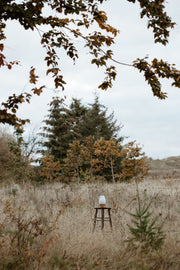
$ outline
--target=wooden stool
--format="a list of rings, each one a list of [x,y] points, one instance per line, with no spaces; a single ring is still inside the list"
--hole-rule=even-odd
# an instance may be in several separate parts
[[[93,230],[93,232],[96,226],[96,222],[99,221],[101,221],[101,228],[103,231],[104,225],[104,221],[109,221],[109,223],[112,230],[112,225],[111,214],[110,212],[111,208],[107,207],[97,207],[93,208],[95,209],[95,214],[94,219]],[[107,210],[108,216],[109,217],[105,217],[105,210]],[[98,217],[98,212],[99,210],[101,214],[102,215]]]

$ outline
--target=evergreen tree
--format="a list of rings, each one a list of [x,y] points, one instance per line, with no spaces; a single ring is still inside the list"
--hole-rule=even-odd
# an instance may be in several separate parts
[[[69,107],[69,114],[71,126],[71,130],[73,135],[73,140],[82,140],[82,131],[84,124],[84,117],[88,110],[85,106],[81,104],[81,100],[74,98],[73,98],[71,103]]]
[[[72,125],[71,120],[69,116],[69,110],[65,105],[62,99],[57,98],[59,97],[54,97],[51,103],[50,104],[49,114],[45,120],[43,121],[46,125],[42,128],[43,132],[40,134],[44,139],[39,143],[43,146],[43,150],[40,151],[44,155],[47,151],[50,155],[54,156],[54,160],[57,161],[57,160],[62,161],[66,156],[67,150],[69,146],[69,144],[72,140],[71,123]]]
[[[90,107],[85,114],[84,117],[83,125],[81,131],[83,137],[94,136],[95,140],[99,139],[102,137],[107,140],[113,138],[121,142],[122,138],[123,137],[118,137],[118,133],[122,127],[122,126],[116,124],[117,121],[113,119],[114,117],[113,113],[111,113],[108,117],[107,114],[107,109],[104,105],[100,104],[98,96],[96,96],[93,104],[90,104]]]

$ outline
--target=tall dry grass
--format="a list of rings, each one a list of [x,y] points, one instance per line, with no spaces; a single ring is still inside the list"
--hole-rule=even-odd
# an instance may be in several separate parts
[[[137,204],[136,195],[136,187],[134,182],[128,183],[109,184],[105,183],[95,183],[79,185],[71,184],[70,186],[57,183],[38,186],[29,184],[23,185],[18,188],[13,185],[2,186],[0,193],[0,221],[1,228],[0,235],[0,269],[77,269],[124,269],[148,270],[153,269],[158,270],[163,269],[176,270],[180,270],[180,179],[162,179],[156,180],[146,179],[139,184],[139,191],[142,199],[147,201],[153,196],[151,208],[153,214],[159,217],[158,222],[163,224],[163,229],[166,235],[165,243],[160,251],[149,250],[144,252],[142,245],[135,249],[128,245],[126,241],[130,235],[128,224],[131,224],[131,217],[127,212],[134,212]],[[107,200],[107,204],[111,208],[113,227],[112,232],[108,222],[105,223],[105,229],[101,231],[100,224],[96,226],[95,231],[92,232],[93,227],[94,207],[98,206],[98,197],[104,194]],[[22,241],[22,234],[29,234],[29,238],[24,238],[25,243],[23,242],[25,253],[21,250],[17,253],[18,245],[18,239]],[[27,227],[27,231],[20,231],[18,237],[18,222],[22,224]],[[42,228],[42,234],[31,222],[33,218],[37,220],[40,228]],[[15,234],[17,237],[12,244],[12,240]],[[10,205],[11,209],[9,211],[6,204]],[[32,235],[33,229],[37,235]],[[26,226],[29,221],[30,227]],[[14,212],[14,218],[11,217]]]

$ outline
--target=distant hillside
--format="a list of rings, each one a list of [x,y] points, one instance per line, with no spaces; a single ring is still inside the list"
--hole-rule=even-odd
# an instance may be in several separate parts
[[[176,156],[174,157],[170,157],[163,159],[157,159],[147,158],[150,168],[149,173],[150,176],[155,177],[161,176],[164,177],[180,177],[180,156]]]

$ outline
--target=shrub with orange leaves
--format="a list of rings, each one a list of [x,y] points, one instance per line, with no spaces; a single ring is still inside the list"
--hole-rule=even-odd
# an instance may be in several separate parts
[[[145,153],[140,151],[142,151],[142,149],[135,141],[131,141],[133,142],[129,142],[122,150],[121,153],[123,157],[122,164],[123,168],[121,173],[119,174],[119,178],[122,180],[126,180],[130,179],[134,177],[138,180],[142,180],[144,176],[146,176],[148,173],[149,166],[146,160]]]
[[[42,160],[42,164],[41,169],[40,176],[44,178],[42,179],[49,182],[56,181],[58,180],[58,173],[60,169],[60,165],[59,161],[54,161],[54,157],[51,155],[48,154],[44,156]]]

